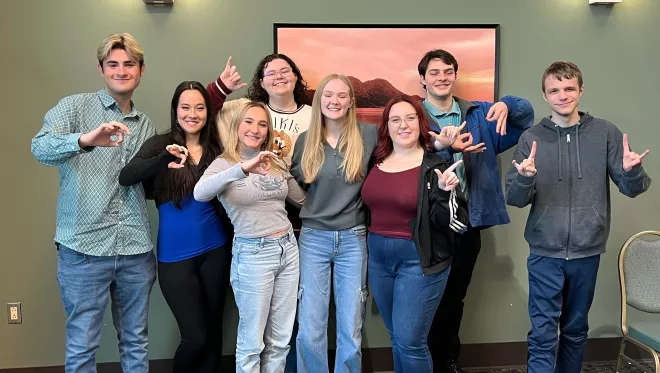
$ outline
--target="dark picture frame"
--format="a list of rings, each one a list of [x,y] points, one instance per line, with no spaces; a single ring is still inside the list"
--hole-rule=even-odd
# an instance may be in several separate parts
[[[391,97],[402,93],[424,99],[425,93],[419,80],[417,65],[423,54],[432,49],[445,49],[456,57],[459,67],[454,95],[472,101],[488,101],[493,102],[498,101],[500,24],[330,24],[274,23],[274,52],[286,54],[297,64],[309,86],[308,97],[310,103],[318,83],[326,74],[337,73],[347,75],[353,84],[356,94],[359,120],[376,124],[382,112],[382,108]]]

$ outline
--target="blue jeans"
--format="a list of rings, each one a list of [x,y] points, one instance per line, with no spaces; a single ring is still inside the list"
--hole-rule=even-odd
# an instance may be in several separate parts
[[[263,373],[282,372],[284,369],[296,313],[297,293],[299,278],[299,255],[297,241],[292,230],[280,236],[271,238],[234,238],[232,249],[232,259],[230,279],[239,313],[236,349],[236,372]]]
[[[367,264],[366,229],[363,224],[349,229],[337,231],[328,231],[302,227],[300,238],[301,275],[300,279],[297,348],[297,363],[299,373],[317,373],[328,372],[328,355],[327,331],[329,312],[330,286],[333,285],[336,309],[336,327],[337,331],[335,372],[361,372],[361,344],[367,294],[366,280]]]
[[[290,350],[287,356],[286,362],[285,369],[284,373],[297,373],[297,366],[296,345],[296,341],[298,330],[298,324],[297,319],[294,322],[292,337],[290,343]]]
[[[532,327],[528,337],[529,354],[528,363],[528,373],[580,373],[589,328],[588,323],[588,313],[593,301],[600,255],[572,260],[545,257],[532,254],[528,257],[529,287],[529,311]],[[558,339],[558,328],[561,334]]]
[[[427,338],[435,313],[443,294],[450,271],[450,266],[436,274],[424,276],[420,263],[420,259],[413,240],[387,237],[369,232],[368,241],[369,252],[368,269],[369,281],[376,304],[391,337],[395,372],[400,373],[433,373],[433,362],[427,344]]]
[[[156,276],[156,260],[153,252],[135,255],[102,257],[83,254],[58,244],[58,282],[66,315],[66,345],[65,368],[66,373],[81,373],[96,372],[95,354],[100,345],[104,314],[110,294],[112,301],[111,307],[114,325],[117,332],[121,365],[124,372],[148,372],[149,368],[147,348],[148,342],[147,333],[149,298]]]

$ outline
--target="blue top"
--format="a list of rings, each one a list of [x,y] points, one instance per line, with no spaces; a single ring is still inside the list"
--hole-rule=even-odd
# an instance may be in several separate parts
[[[174,142],[168,133],[154,136],[147,140],[129,163],[121,170],[118,180],[120,185],[128,186],[142,183],[147,199],[154,199],[159,212],[159,225],[157,245],[157,259],[162,262],[174,262],[188,259],[221,246],[231,237],[232,229],[225,211],[217,200],[202,203],[194,200],[191,187],[190,192],[183,191],[184,195],[178,209],[175,203],[175,191],[171,190],[170,182],[175,173],[184,170],[168,168],[169,162],[175,162],[177,158],[166,151],[166,146]],[[216,156],[209,151],[204,154],[197,165],[187,162],[185,170],[194,169],[197,181]]]
[[[198,202],[190,195],[181,201],[181,209],[177,208],[173,201],[158,205],[159,215],[159,226],[157,242],[157,257],[159,262],[175,262],[185,260],[215,249],[225,244],[227,240],[227,236],[217,212],[211,202]]]
[[[467,122],[464,132],[471,132],[473,139],[473,144],[484,142],[486,149],[483,153],[472,154],[463,154],[468,184],[469,199],[468,200],[469,222],[472,227],[487,227],[497,225],[508,224],[510,220],[506,209],[497,156],[516,145],[522,134],[533,125],[534,113],[532,106],[528,100],[513,96],[505,96],[500,100],[508,107],[508,114],[506,126],[507,132],[503,137],[496,132],[496,121],[486,121],[486,115],[494,103],[479,101],[472,102],[453,97],[458,103],[461,113],[460,123]],[[440,128],[435,117],[425,110],[432,131],[440,132]],[[438,153],[449,162],[453,162],[454,149],[450,147]]]

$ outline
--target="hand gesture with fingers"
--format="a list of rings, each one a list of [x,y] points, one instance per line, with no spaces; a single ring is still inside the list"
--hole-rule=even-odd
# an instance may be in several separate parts
[[[168,168],[176,169],[179,168],[183,168],[186,162],[189,153],[188,152],[187,148],[176,144],[167,145],[166,149],[169,153],[180,159],[179,163],[173,161],[168,164]]]
[[[650,153],[648,149],[644,152],[641,155],[630,151],[627,134],[623,134],[623,157],[622,164],[624,171],[628,172],[634,167],[641,164],[644,157]]]
[[[515,160],[512,160],[512,163],[516,168],[520,175],[528,177],[536,176],[537,171],[535,167],[536,141],[533,141],[532,146],[529,157],[525,159],[519,165]]]
[[[223,72],[221,73],[220,78],[223,84],[232,91],[235,91],[246,86],[246,83],[240,83],[241,77],[236,70],[236,66],[231,66],[232,58],[231,55],[228,59],[226,66]]]
[[[506,122],[508,115],[508,108],[505,103],[501,102],[497,102],[490,109],[485,120],[489,121],[493,121],[497,120],[496,132],[502,136],[506,135]]]
[[[241,162],[241,168],[245,174],[252,173],[263,175],[267,174],[271,167],[271,161],[277,159],[277,155],[272,152],[268,151],[262,151],[251,159],[247,161]]]
[[[118,122],[110,122],[108,123],[104,123],[94,130],[80,136],[79,140],[79,144],[81,148],[92,146],[105,147],[118,147],[124,140],[124,135],[130,135],[130,129],[122,123]]]
[[[486,150],[485,145],[483,142],[476,145],[472,145],[473,138],[471,133],[467,132],[458,136],[452,147],[454,150],[465,153],[480,153]]]
[[[466,123],[464,120],[460,127],[450,126],[446,126],[442,128],[440,134],[436,134],[435,132],[431,131],[429,133],[434,141],[434,146],[437,150],[441,150],[453,145],[460,134],[462,130],[465,127]]]
[[[450,191],[456,188],[459,184],[459,180],[457,176],[454,171],[464,160],[459,160],[452,165],[443,172],[437,169],[433,169],[438,176],[438,184],[439,188],[445,191]]]

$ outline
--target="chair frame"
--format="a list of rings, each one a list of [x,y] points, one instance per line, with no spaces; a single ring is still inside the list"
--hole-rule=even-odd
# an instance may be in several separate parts
[[[620,251],[618,264],[619,268],[619,274],[621,290],[621,318],[622,338],[616,368],[616,373],[620,373],[621,365],[624,360],[645,372],[648,368],[629,357],[625,355],[625,350],[627,342],[629,342],[648,352],[653,356],[655,365],[655,373],[660,373],[660,358],[659,353],[649,346],[632,338],[628,333],[627,316],[627,303],[626,284],[623,265],[625,253],[631,244],[641,236],[650,235],[656,235],[660,240],[660,231],[642,231],[632,236],[625,242]]]

